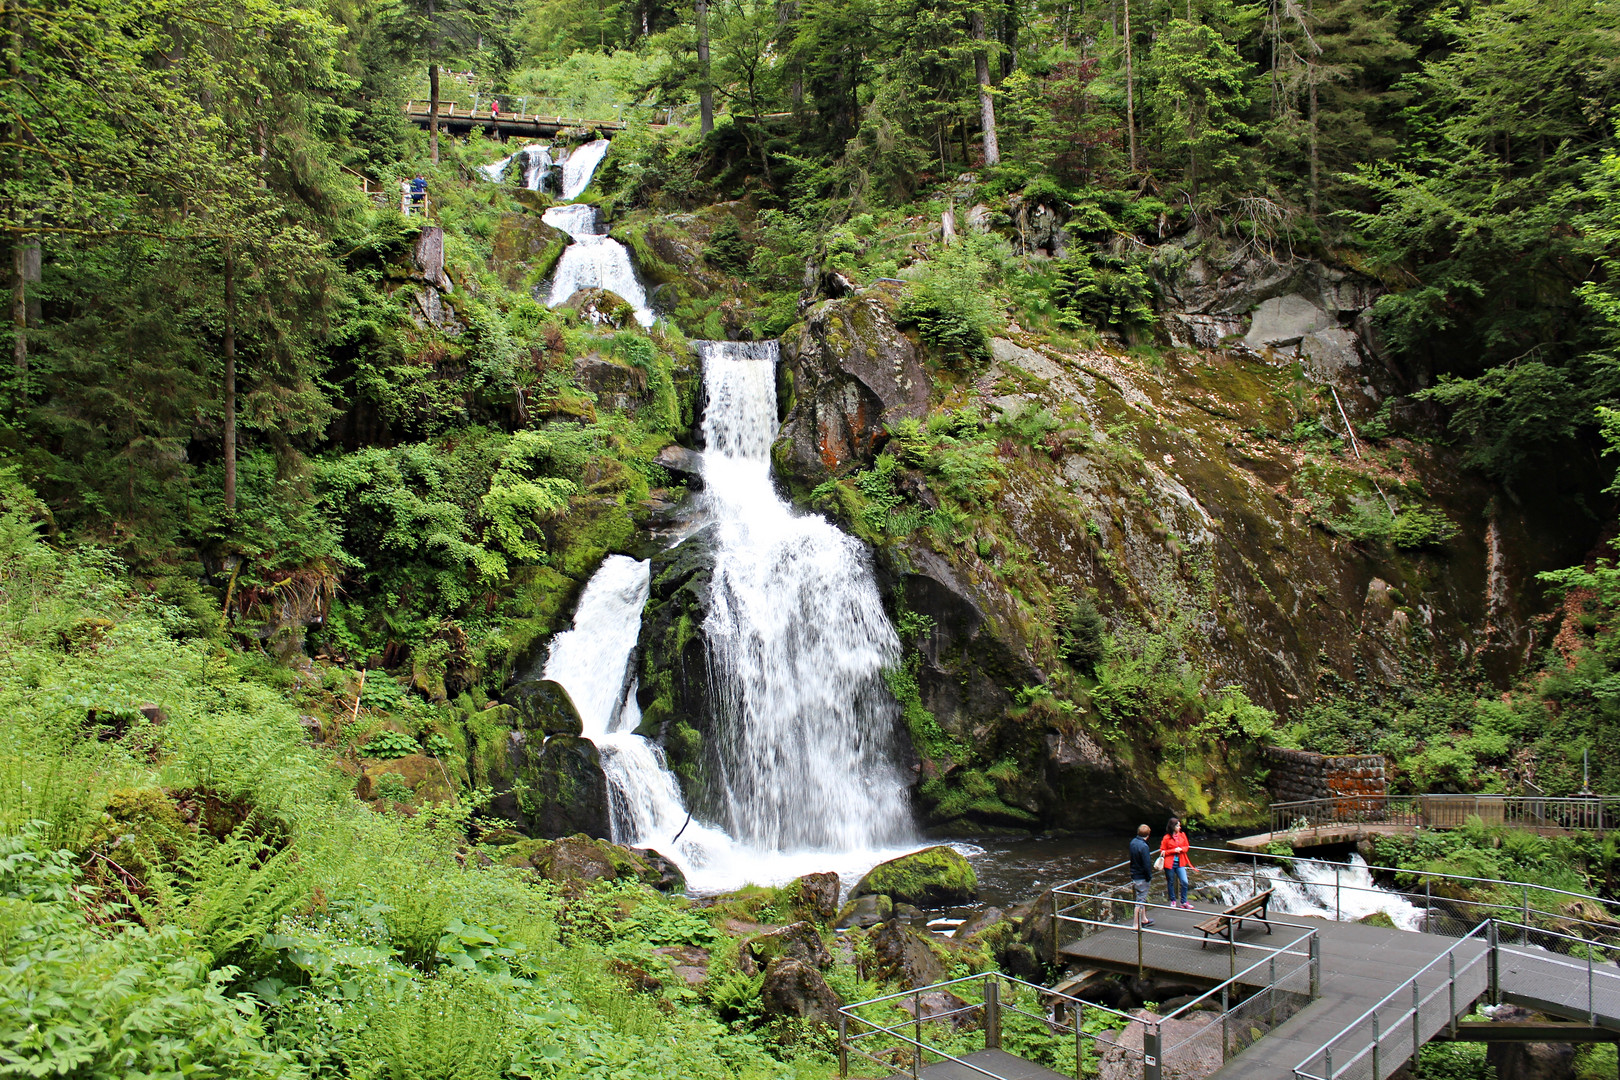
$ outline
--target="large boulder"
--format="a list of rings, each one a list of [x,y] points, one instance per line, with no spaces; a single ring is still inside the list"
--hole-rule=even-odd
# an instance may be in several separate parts
[[[856,897],[879,894],[885,895],[898,902],[910,903],[920,907],[943,907],[970,902],[975,897],[977,885],[976,874],[967,859],[948,846],[938,845],[879,864],[860,879],[852,893]]]
[[[739,952],[739,961],[762,969],[780,956],[800,961],[823,971],[831,964],[831,955],[816,928],[808,922],[797,922],[757,936],[745,942]]]
[[[508,288],[516,288],[527,282],[537,282],[550,274],[567,246],[573,242],[568,234],[542,221],[538,214],[531,212],[515,212],[502,215],[493,236],[491,264]]]
[[[837,873],[823,872],[801,876],[784,889],[784,899],[805,919],[820,924],[828,922],[838,913],[841,883]]]
[[[944,980],[950,968],[949,959],[939,951],[932,934],[897,919],[892,919],[870,932],[867,940],[873,951],[875,972],[880,978],[914,988],[931,985]]]
[[[927,410],[931,385],[924,370],[919,349],[896,325],[887,292],[875,290],[823,303],[810,311],[799,335],[782,343],[785,420],[780,430],[776,459],[778,468],[792,479],[811,486],[850,466],[869,462],[887,438],[885,425],[909,417],[921,417]]]
[[[761,989],[762,1011],[767,1018],[796,1018],[829,1025],[835,1024],[842,1002],[815,967],[795,959],[784,957],[772,961],[765,973]]]
[[[547,735],[582,735],[584,722],[565,687],[551,679],[539,678],[523,680],[514,684],[507,694],[521,718],[523,729]]]
[[[501,861],[509,866],[528,868],[542,878],[558,882],[592,883],[600,881],[633,880],[655,887],[669,888],[668,877],[662,864],[668,861],[653,851],[626,848],[598,838],[580,834],[553,840],[523,840],[502,849]]]
[[[894,915],[894,903],[889,897],[881,895],[873,895],[854,898],[844,905],[838,913],[835,925],[837,929],[868,928],[890,921]]]
[[[1204,1080],[1223,1066],[1222,1027],[1218,1024],[1210,1024],[1208,1018],[1195,1015],[1193,1019],[1167,1019],[1160,1023],[1161,1047],[1173,1048],[1169,1053],[1161,1053],[1161,1074],[1164,1080]],[[1098,1076],[1104,1080],[1134,1080],[1141,1075],[1145,1028],[1144,1023],[1130,1023],[1118,1034],[1116,1042],[1102,1054]],[[1139,1020],[1152,1021],[1161,1019],[1155,1014],[1142,1010],[1131,1014]]]

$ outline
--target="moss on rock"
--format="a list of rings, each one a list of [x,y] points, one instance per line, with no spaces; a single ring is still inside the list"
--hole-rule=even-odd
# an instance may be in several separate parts
[[[949,846],[938,845],[879,864],[862,877],[851,894],[855,897],[877,894],[886,895],[896,902],[913,904],[918,907],[942,907],[971,901],[976,894],[977,883],[976,874],[968,860]]]

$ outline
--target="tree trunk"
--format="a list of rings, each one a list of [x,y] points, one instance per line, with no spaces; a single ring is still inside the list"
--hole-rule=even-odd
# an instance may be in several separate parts
[[[28,371],[26,265],[27,246],[19,237],[13,240],[13,285],[12,310],[14,366],[18,382],[17,394],[19,402],[26,399],[26,376]],[[13,85],[19,84],[21,78],[22,20],[19,4],[14,2],[9,5],[9,32],[7,69]],[[23,126],[19,119],[10,124],[10,139],[13,147],[20,146],[24,133]],[[19,216],[13,206],[13,216]]]
[[[1311,64],[1312,70],[1308,73],[1311,79],[1309,86],[1309,191],[1308,208],[1311,213],[1316,213],[1318,208],[1319,184],[1318,96],[1318,89],[1315,79],[1314,64]]]
[[[234,515],[236,504],[237,457],[236,432],[236,373],[234,257],[229,241],[225,241],[224,280],[225,304],[223,351],[225,364],[223,395],[224,423],[224,502],[227,515]]]
[[[1132,55],[1130,12],[1129,0],[1124,0],[1124,32],[1127,102],[1127,123],[1129,167],[1133,175],[1138,169],[1136,131],[1134,119],[1134,85]]]
[[[999,164],[1000,159],[993,99],[990,90],[990,79],[987,54],[983,44],[985,40],[985,25],[982,11],[976,9],[971,16],[971,32],[974,39],[981,46],[975,50],[975,65],[978,88],[985,165],[992,166]]]
[[[13,350],[15,371],[18,381],[18,398],[26,397],[26,379],[28,368],[27,327],[26,260],[28,245],[20,239],[13,241],[12,256],[13,285],[11,311],[14,337]]]
[[[430,104],[429,115],[430,159],[436,165],[439,161],[439,66],[433,61],[430,65]]]
[[[697,51],[700,74],[700,133],[706,135],[713,130],[713,96],[710,78],[710,56],[708,18],[708,0],[696,0]]]
[[[1002,37],[1005,50],[1000,58],[1000,78],[996,83],[1012,74],[1016,67],[1016,59],[1018,44],[1018,0],[1006,0],[1004,15],[1004,29]]]

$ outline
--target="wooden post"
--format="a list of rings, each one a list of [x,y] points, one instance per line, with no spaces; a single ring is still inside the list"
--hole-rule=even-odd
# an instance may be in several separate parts
[[[922,1019],[921,1015],[920,994],[914,990],[913,996],[914,1030],[914,1043],[912,1059],[912,1072],[913,1080],[917,1080],[920,1074],[922,1051],[921,1028]]]
[[[985,1049],[1001,1049],[1001,1014],[999,998],[999,981],[994,973],[986,975],[984,987],[985,1027]]]
[[[848,1016],[841,1009],[838,1016],[838,1074],[841,1080],[847,1079],[848,1071],[847,1040],[848,1030]]]
[[[1161,1036],[1158,1024],[1148,1024],[1144,1032],[1144,1080],[1162,1080],[1162,1066],[1160,1061],[1161,1045]]]

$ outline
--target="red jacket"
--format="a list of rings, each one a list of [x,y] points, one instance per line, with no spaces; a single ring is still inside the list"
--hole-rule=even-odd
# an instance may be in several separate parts
[[[1176,865],[1175,856],[1180,855],[1180,864],[1190,871],[1196,869],[1191,865],[1189,856],[1190,842],[1185,831],[1177,833],[1166,834],[1161,841],[1161,854],[1164,859],[1164,867],[1169,868]]]

